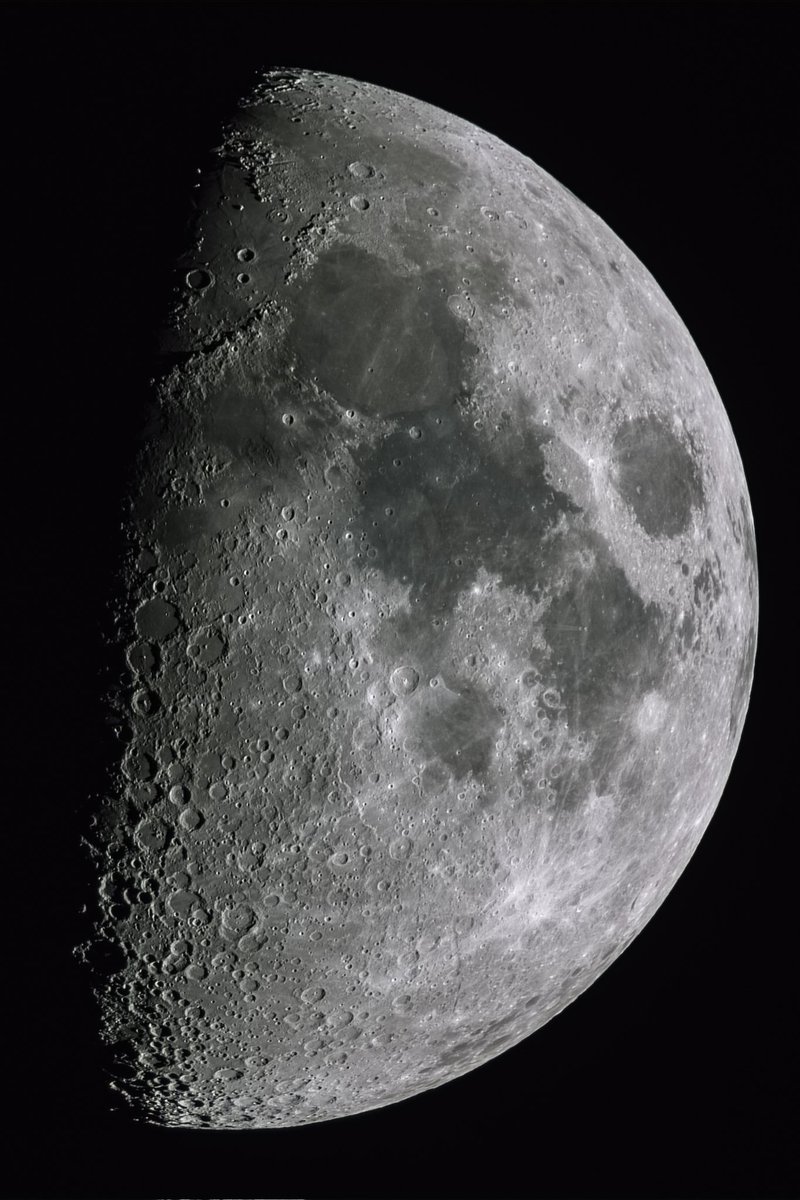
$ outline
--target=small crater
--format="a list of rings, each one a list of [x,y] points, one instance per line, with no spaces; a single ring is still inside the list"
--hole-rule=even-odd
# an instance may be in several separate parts
[[[419,674],[413,667],[407,666],[401,666],[393,671],[390,680],[390,686],[395,695],[402,697],[412,694],[418,687],[420,678]]]
[[[188,807],[182,811],[179,818],[179,822],[182,828],[188,831],[192,831],[200,827],[203,822],[203,816],[198,810],[192,807]]]
[[[190,658],[200,666],[207,667],[212,665],[219,661],[224,652],[226,643],[220,632],[210,627],[202,630],[195,634],[190,640],[187,647],[187,652]]]
[[[154,647],[146,642],[139,642],[128,648],[126,659],[131,669],[138,674],[146,676],[152,674],[157,664],[157,657]]]
[[[426,764],[421,774],[420,781],[423,794],[427,796],[438,795],[448,787],[451,781],[451,775],[441,763],[434,761]]]
[[[402,837],[394,840],[390,845],[389,853],[391,858],[396,861],[406,861],[410,855],[412,848],[412,843],[408,838]]]
[[[156,766],[152,758],[138,746],[132,746],[127,752],[122,764],[123,773],[131,782],[138,783],[146,782],[152,778],[155,773]]]
[[[222,922],[223,932],[227,931],[234,934],[243,934],[255,924],[255,913],[250,905],[242,903],[228,909],[223,913]]]
[[[449,310],[460,318],[467,320],[471,319],[475,313],[475,306],[467,295],[463,294],[454,294],[449,297],[447,302]]]
[[[179,621],[176,607],[161,598],[157,597],[142,603],[135,615],[135,623],[137,631],[142,638],[157,641],[165,639],[177,629]]]
[[[213,282],[213,277],[209,271],[197,267],[186,274],[185,281],[188,287],[195,291],[202,291],[208,288]]]
[[[170,833],[165,823],[156,819],[148,819],[138,825],[135,832],[136,841],[141,848],[153,851],[163,849],[166,845]]]
[[[304,989],[301,993],[301,1000],[306,1004],[312,1004],[320,1002],[325,996],[325,989],[318,986],[311,986]]]
[[[663,725],[668,709],[668,705],[665,699],[656,690],[645,693],[639,704],[635,714],[635,725],[640,734],[651,734],[657,732]]]
[[[233,1082],[242,1078],[243,1071],[233,1068],[220,1068],[215,1073],[214,1078],[220,1082]]]
[[[146,689],[140,689],[133,695],[132,702],[132,707],[137,714],[143,716],[150,716],[158,709],[158,698],[156,694]]]

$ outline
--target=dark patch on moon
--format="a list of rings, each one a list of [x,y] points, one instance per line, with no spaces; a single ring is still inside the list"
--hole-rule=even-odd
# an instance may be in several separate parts
[[[155,641],[159,641],[168,637],[178,628],[179,620],[175,607],[167,601],[159,597],[155,597],[143,603],[137,611],[135,618],[136,629],[141,638]]]
[[[268,425],[270,418],[274,419],[273,408],[265,403],[265,387],[253,383],[248,388],[229,384],[215,390],[210,402],[204,411],[204,432],[210,443],[216,447],[223,447],[239,461],[248,465],[262,477],[269,478],[279,462],[273,438],[268,435]]]
[[[520,431],[514,458],[495,458],[486,442],[461,419],[453,419],[452,412],[441,416],[431,414],[425,423],[387,436],[377,451],[365,453],[359,463],[365,479],[361,524],[376,552],[375,565],[394,581],[411,584],[411,603],[423,603],[426,612],[450,612],[464,589],[474,580],[481,567],[507,585],[533,595],[548,580],[553,551],[547,546],[546,535],[561,514],[581,511],[546,480],[542,436],[528,430]]]
[[[421,711],[417,722],[416,739],[424,752],[431,758],[439,760],[447,766],[456,780],[461,780],[471,773],[478,777],[484,774],[490,763],[501,720],[486,696],[479,689],[450,682],[447,686],[443,681],[438,688],[428,689],[428,695],[421,699]]]
[[[701,508],[704,500],[702,481],[695,458],[662,418],[651,414],[626,421],[619,429],[614,439],[613,452],[617,467],[617,485],[620,495],[633,510],[639,525],[652,537],[675,537],[684,531],[690,523],[693,508]]]
[[[751,598],[755,597],[757,589],[757,554],[754,528],[747,497],[743,492],[739,498],[739,504],[741,515],[741,525],[744,549],[745,562],[748,568],[747,575],[747,582],[748,592]]]
[[[448,309],[446,280],[435,270],[407,278],[396,274],[379,257],[346,243],[321,254],[297,299],[288,341],[306,370],[344,409],[352,408],[369,414],[388,416],[424,410],[457,398],[477,352],[466,337],[463,323]]]
[[[706,558],[693,578],[694,596],[694,603],[697,608],[705,606],[712,608],[722,596],[721,567],[718,555],[715,555],[716,565],[710,558]]]
[[[400,139],[393,147],[392,155],[395,173],[403,179],[403,186],[416,185],[424,188],[451,189],[458,195],[469,186],[469,163],[455,163],[448,155],[436,152],[429,146]]]
[[[623,570],[615,563],[602,536],[592,530],[574,531],[563,546],[564,562],[574,561],[574,566],[561,569],[561,579],[541,624],[550,650],[549,663],[556,686],[561,685],[561,698],[571,730],[599,734],[599,756],[613,756],[620,734],[619,718],[630,710],[632,689],[640,694],[660,686],[668,666],[671,652],[664,625],[664,615],[657,604],[645,603],[629,583]],[[594,564],[588,569],[574,550],[590,551]]]

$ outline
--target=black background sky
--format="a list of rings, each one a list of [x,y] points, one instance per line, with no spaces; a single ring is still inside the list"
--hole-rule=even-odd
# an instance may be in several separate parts
[[[796,834],[797,586],[796,412],[798,405],[796,7],[754,4],[260,4],[36,4],[0,6],[3,102],[4,470],[12,485],[3,530],[12,615],[3,626],[5,681],[12,714],[3,805],[5,912],[3,1005],[8,1042],[0,1067],[8,1111],[0,1186],[5,1197],[123,1198],[676,1197],[790,1197],[799,1193],[797,1074],[798,843]],[[94,1016],[70,953],[80,900],[75,843],[80,811],[102,780],[103,733],[98,697],[100,611],[117,521],[118,482],[151,363],[148,357],[196,166],[256,67],[305,66],[348,75],[411,94],[473,121],[529,155],[600,215],[653,273],[689,328],[723,397],[743,458],[756,518],[762,605],[755,687],[741,745],[722,803],[686,873],[643,933],[602,978],[546,1028],[483,1068],[428,1094],[372,1114],[299,1130],[228,1133],[160,1131],[109,1111],[94,1041]]]

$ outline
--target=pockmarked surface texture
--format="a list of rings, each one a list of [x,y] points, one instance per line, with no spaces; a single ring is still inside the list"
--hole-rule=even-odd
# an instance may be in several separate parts
[[[103,880],[93,947],[109,951],[101,992],[105,1037],[119,1062],[117,1086],[150,1122],[224,1128],[302,1125],[398,1102],[465,1073],[529,1036],[585,990],[643,928],[686,865],[713,814],[732,764],[747,707],[756,641],[757,583],[753,522],[740,459],[720,398],[695,344],[651,275],[597,216],[532,161],[466,121],[383,88],[310,71],[266,73],[230,122],[197,183],[195,219],[164,341],[165,358],[126,511],[127,553],[118,625],[128,664],[118,693],[127,737],[118,779],[97,817],[92,842]]]

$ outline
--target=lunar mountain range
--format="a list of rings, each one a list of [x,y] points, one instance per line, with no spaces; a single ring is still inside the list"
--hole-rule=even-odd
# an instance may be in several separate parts
[[[739,742],[752,679],[757,620],[757,569],[751,508],[735,439],[710,373],[682,322],[646,268],[597,216],[531,160],[467,121],[391,90],[323,73],[293,69],[266,72],[226,125],[196,184],[191,228],[162,342],[164,358],[127,493],[116,628],[123,665],[114,693],[125,749],[89,834],[100,899],[83,956],[107,962],[95,985],[119,1090],[149,1123],[226,1129],[304,1125],[386,1106],[458,1077],[525,1039],[583,992],[643,928],[685,867],[718,804]]]

